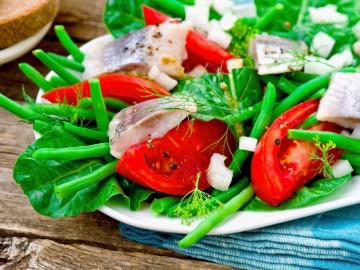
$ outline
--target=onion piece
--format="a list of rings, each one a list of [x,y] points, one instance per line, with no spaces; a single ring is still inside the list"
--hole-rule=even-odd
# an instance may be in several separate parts
[[[229,59],[226,63],[227,67],[227,71],[228,70],[230,74],[233,69],[238,69],[243,67],[244,65],[244,60],[241,58],[235,58],[233,59]]]
[[[194,5],[197,6],[205,6],[210,8],[212,6],[213,2],[213,0],[195,0],[195,1]]]
[[[224,15],[228,12],[234,9],[235,5],[232,0],[213,0],[213,7],[215,11],[217,11],[220,15]]]
[[[192,22],[194,28],[204,31],[208,31],[209,18],[210,12],[209,7],[203,6],[185,6],[185,20],[188,21]]]
[[[321,7],[317,8],[313,7],[309,7],[309,12],[311,21],[316,24],[338,23],[347,23],[348,21],[348,16],[344,14],[337,12],[337,7],[336,5],[328,4],[328,5]]]
[[[233,12],[228,12],[220,19],[220,23],[219,21],[221,28],[225,31],[227,31],[234,27],[235,23],[238,19],[238,15],[237,17]]]
[[[153,80],[158,84],[170,91],[171,90],[178,84],[177,80],[174,79],[169,76],[165,73],[161,71],[160,70],[157,66],[153,66],[148,73],[148,77]]]
[[[211,158],[209,166],[207,170],[207,179],[209,183],[212,187],[221,191],[224,191],[228,189],[231,183],[233,175],[233,171],[227,168],[224,163],[227,157],[218,153],[214,153]]]
[[[350,136],[350,137],[355,138],[356,138],[360,139],[360,125],[358,125],[353,131]]]
[[[239,148],[240,150],[244,150],[252,152],[254,152],[256,148],[258,141],[256,138],[249,137],[245,136],[241,136],[239,139]]]
[[[352,30],[357,39],[360,40],[360,20],[358,23],[353,26]]]
[[[340,159],[341,160],[336,161],[332,166],[333,174],[335,178],[339,178],[344,176],[348,174],[353,172],[354,170],[349,161]],[[332,176],[328,177],[329,178]]]
[[[353,50],[356,55],[360,57],[360,40],[356,42],[353,44]]]
[[[310,50],[313,52],[317,53],[320,57],[324,58],[328,58],[336,42],[332,37],[323,32],[318,32],[313,39]]]
[[[201,77],[203,74],[207,72],[204,66],[200,65],[197,65],[197,66],[187,73],[190,77],[195,78]]]
[[[229,47],[230,43],[231,43],[232,37],[231,35],[221,30],[217,29],[212,29],[209,31],[208,38],[209,40],[215,43],[221,47],[225,49]]]
[[[308,60],[312,58],[308,57],[307,56],[307,60],[304,64],[304,73],[322,75],[335,70],[334,66],[331,65],[330,62],[325,59],[315,58],[312,60]]]

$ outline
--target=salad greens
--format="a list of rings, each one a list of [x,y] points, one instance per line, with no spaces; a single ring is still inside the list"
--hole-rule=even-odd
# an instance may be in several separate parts
[[[19,157],[14,168],[14,179],[22,188],[36,211],[44,215],[55,217],[72,216],[85,212],[94,211],[111,199],[120,200],[131,210],[138,210],[143,202],[156,197],[159,203],[164,195],[143,187],[119,175],[114,174],[77,192],[58,197],[54,189],[60,185],[91,174],[111,161],[115,164],[114,159],[108,155],[100,158],[80,158],[74,161],[37,159],[34,151],[44,148],[61,148],[91,145],[108,140],[107,127],[114,113],[106,111],[107,102],[102,96],[98,80],[91,79],[91,99],[81,101],[79,106],[65,105],[36,104],[25,96],[29,104],[24,106],[20,106],[0,95],[0,105],[22,118],[33,123],[35,129],[43,136],[30,145]],[[197,112],[194,118],[206,121],[217,119],[227,123],[236,138],[243,135],[259,140],[274,118],[301,101],[309,99],[315,93],[321,96],[328,84],[331,73],[319,76],[295,72],[287,74],[267,75],[259,76],[253,67],[252,60],[246,59],[245,67],[233,69],[230,74],[205,74],[196,78],[187,77],[179,81],[172,93],[186,102],[193,101],[197,104]],[[258,33],[265,32],[292,39],[302,39],[309,47],[315,34],[321,31],[336,39],[336,44],[331,54],[339,53],[355,41],[356,37],[350,28],[360,20],[360,1],[320,0],[271,0],[267,1],[255,0],[258,18],[239,18],[227,32],[234,37],[228,50],[238,57],[246,57],[250,39]],[[338,178],[315,180],[298,190],[293,197],[276,207],[270,206],[257,197],[251,199],[255,193],[246,176],[248,168],[241,168],[251,155],[249,151],[237,149],[229,167],[234,173],[233,183],[228,192],[213,191],[214,198],[223,198],[224,205],[215,210],[209,219],[210,225],[202,224],[196,234],[201,236],[227,216],[247,204],[243,209],[254,211],[271,211],[302,207],[316,202],[324,196],[334,191],[350,179],[351,174]],[[173,2],[158,0],[107,0],[103,19],[108,29],[115,38],[145,26],[141,5],[145,4],[173,17],[183,13],[173,7],[184,8],[184,4],[194,4],[193,0],[186,0]],[[51,90],[56,82],[62,81],[67,85],[78,82],[78,78],[62,66],[66,65],[75,71],[83,70],[82,61],[84,56],[67,35],[63,27],[56,27],[56,32],[65,48],[69,49],[76,60],[72,63],[60,56],[37,50],[33,53],[59,75],[48,81],[38,72],[28,64],[21,64],[20,68],[36,83],[46,90]],[[339,11],[349,16],[349,23],[340,27],[329,24],[316,24],[310,21],[308,6],[320,7],[326,4],[336,4]],[[166,205],[174,207],[180,198],[165,198]],[[204,193],[198,192],[196,183],[196,194],[190,197],[198,200]],[[181,242],[184,247],[195,239],[190,237]],[[204,204],[203,213],[209,213],[208,205]],[[161,214],[166,214],[168,210],[161,208]],[[219,18],[213,10],[211,16]],[[359,57],[355,57],[357,65],[360,61]],[[86,109],[80,107],[87,103]],[[189,212],[179,214],[186,216]],[[238,191],[235,196],[233,190]],[[262,88],[266,85],[266,91]],[[128,106],[123,104],[121,108]]]

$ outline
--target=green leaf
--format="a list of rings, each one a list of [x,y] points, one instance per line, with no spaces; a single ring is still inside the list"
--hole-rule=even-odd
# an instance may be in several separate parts
[[[35,210],[41,214],[53,217],[73,216],[85,212],[95,211],[111,197],[121,193],[121,189],[115,179],[111,177],[99,183],[72,195],[60,199],[55,195],[54,190],[55,186],[82,176],[88,174],[104,165],[103,161],[99,159],[91,159],[72,161],[38,160],[32,157],[32,153],[37,149],[44,148],[59,148],[85,145],[85,143],[76,137],[65,131],[61,128],[57,127],[51,131],[47,132],[39,139],[29,146],[17,159],[14,169],[14,179],[22,188]]]
[[[160,11],[163,10],[155,4],[153,0],[135,0],[131,1],[125,0],[107,0],[105,7],[103,16],[103,20],[110,33],[115,37],[119,37],[124,35],[131,31],[137,30],[145,26],[142,9],[142,5],[146,5],[155,8]]]
[[[275,211],[289,209],[298,208],[303,207],[315,202],[319,199],[329,194],[345,183],[345,182],[351,178],[351,174],[338,178],[324,179],[318,180],[314,182],[309,186],[304,186],[295,192],[294,196],[286,201],[275,207],[269,205],[264,202],[258,197],[253,198],[249,203],[243,210],[256,211]]]

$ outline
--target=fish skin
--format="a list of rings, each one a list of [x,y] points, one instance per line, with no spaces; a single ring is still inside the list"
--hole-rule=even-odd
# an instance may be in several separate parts
[[[326,121],[335,123],[345,128],[349,128],[354,129],[360,125],[360,73],[348,73],[338,72],[333,74],[328,88],[323,97],[321,98],[319,107],[316,118],[321,121]]]
[[[301,55],[306,55],[308,50],[307,46],[304,42],[292,40],[271,35],[263,33],[250,41],[249,50],[248,54],[254,58],[254,63],[259,75],[272,74],[278,74],[286,72],[290,72],[303,69],[304,61],[300,59],[297,61],[295,53]]]
[[[85,68],[84,79],[97,76],[105,73],[126,72],[130,72],[134,71],[145,74],[151,69],[151,67],[156,65],[161,71],[174,78],[180,78],[184,76],[184,69],[181,64],[187,56],[185,45],[187,35],[190,28],[189,24],[182,24],[164,23],[157,26],[147,26],[138,30],[133,31],[122,37],[95,44],[91,53],[87,54],[83,63]]]
[[[188,115],[197,111],[197,108],[195,103],[191,101],[184,102],[183,100],[178,100],[171,98],[159,98],[142,102],[124,109],[117,113],[111,121],[109,125],[110,154],[117,158],[120,158],[125,150],[130,146],[134,144],[143,142],[162,137],[170,130],[174,128],[182,122]]]

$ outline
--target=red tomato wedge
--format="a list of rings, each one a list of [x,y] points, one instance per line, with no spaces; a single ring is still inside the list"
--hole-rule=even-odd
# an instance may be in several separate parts
[[[292,196],[294,192],[319,173],[320,161],[314,161],[310,159],[316,152],[316,148],[312,142],[293,140],[287,139],[287,130],[295,128],[305,120],[313,113],[317,111],[319,100],[314,99],[299,104],[286,112],[276,119],[261,139],[258,144],[252,159],[251,168],[251,180],[256,195],[268,204],[275,206]],[[315,130],[319,130],[336,132],[340,132],[342,128],[334,124],[326,122],[321,122],[310,129]],[[339,158],[341,151],[334,148],[330,154],[334,154],[334,162]]]
[[[219,69],[223,72],[227,72],[226,63],[227,60],[234,58],[229,52],[210,41],[207,37],[200,33],[196,31],[190,30],[186,42],[186,49],[188,53],[188,57],[185,61],[184,65],[187,70],[194,68],[198,65],[202,65],[206,67],[209,72],[215,72]],[[143,9],[144,17],[146,25],[154,25],[162,23],[172,18],[156,10],[145,5],[143,5]]]
[[[165,96],[169,95],[169,91],[154,82],[135,76],[123,74],[107,74],[96,77],[99,79],[103,97],[111,97],[119,99],[130,104],[136,103],[155,98],[159,95]],[[57,88],[45,93],[42,97],[47,100],[53,103],[66,103],[72,105],[76,105],[78,101],[79,97],[90,97],[90,87],[88,81],[84,81],[74,85]]]
[[[156,139],[150,142],[146,142],[133,145],[127,149],[117,164],[117,172],[121,175],[141,185],[156,191],[173,195],[184,195],[193,190],[195,186],[196,176],[200,171],[199,189],[205,189],[210,186],[206,178],[206,171],[209,165],[211,157],[213,153],[220,153],[228,157],[226,161],[229,164],[231,160],[231,151],[235,150],[236,144],[234,138],[225,124],[217,120],[206,122],[198,120],[188,120],[181,123],[178,127],[171,130],[162,138]]]

